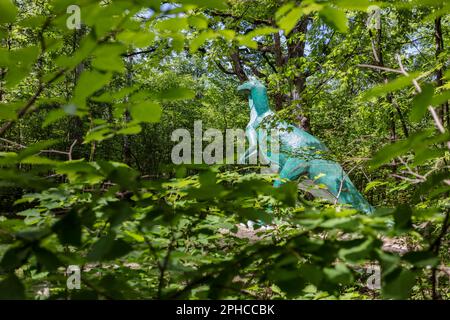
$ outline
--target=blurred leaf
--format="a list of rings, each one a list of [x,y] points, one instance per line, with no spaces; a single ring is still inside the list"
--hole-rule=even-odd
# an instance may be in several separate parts
[[[178,0],[177,2],[182,4],[193,5],[200,8],[217,9],[227,9],[228,7],[225,0]]]
[[[218,34],[211,30],[205,30],[193,39],[190,44],[190,52],[193,53],[197,52],[200,47],[208,40],[210,40],[215,38],[219,35]]]
[[[319,15],[322,20],[334,29],[338,31],[343,33],[347,32],[348,28],[348,20],[344,11],[328,6],[325,7],[319,11]]]
[[[112,73],[103,73],[96,71],[84,71],[81,75],[77,83],[74,93],[74,101],[76,105],[80,106],[84,106],[85,101],[84,100],[102,88],[107,84],[108,84],[112,76]]]
[[[102,126],[95,127],[88,131],[85,136],[84,139],[83,144],[87,144],[93,141],[101,141],[106,140],[113,137],[114,135],[114,131],[109,127],[104,125],[100,125]]]
[[[61,164],[56,168],[56,172],[60,174],[65,174],[69,179],[72,183],[78,183],[95,184],[101,182],[104,178],[98,171],[94,165],[83,160],[74,160],[70,161],[67,161]]]
[[[13,247],[7,250],[4,254],[0,263],[0,268],[7,271],[13,271],[18,268],[22,266],[28,259],[30,254],[30,250],[29,247],[19,246],[21,247]]]
[[[0,24],[7,23],[12,23],[14,22],[16,18],[17,12],[18,11],[12,0],[1,0],[0,3],[0,13],[1,11],[0,20]]]
[[[127,30],[122,31],[117,37],[118,40],[123,42],[128,45],[131,45],[137,48],[141,48],[150,46],[154,41],[155,37],[155,34],[150,32],[138,32]]]
[[[176,17],[172,18],[169,18],[159,21],[155,26],[158,30],[163,31],[169,31],[175,33],[188,28],[188,24],[187,19],[186,17]]]
[[[382,96],[388,93],[396,91],[404,88],[408,86],[412,85],[412,80],[416,78],[420,75],[420,72],[410,73],[408,76],[398,76],[395,80],[391,81],[386,84],[378,85],[370,89],[363,94],[362,98],[365,100],[376,97]]]
[[[351,272],[344,263],[338,263],[333,267],[335,268],[324,268],[323,270],[325,275],[329,281],[336,284],[343,285],[350,284],[353,280],[353,276]]]
[[[284,30],[286,35],[288,35],[296,25],[298,21],[303,15],[303,10],[300,6],[289,11],[289,13],[280,19],[277,23],[280,28]]]
[[[72,210],[62,218],[53,225],[52,229],[58,236],[59,241],[64,245],[80,246],[81,242],[82,228],[80,219],[76,211]]]
[[[189,25],[198,29],[206,29],[208,26],[208,19],[203,15],[193,15],[188,17],[188,21]]]
[[[450,90],[446,90],[434,95],[431,100],[431,104],[435,106],[438,106],[443,104],[449,101],[450,99]]]
[[[352,0],[336,0],[336,5],[340,8],[344,9],[351,10],[368,11],[366,10],[372,5],[377,5],[377,3],[372,2],[369,0],[360,0],[356,1]]]
[[[412,227],[412,210],[410,206],[405,204],[401,205],[399,205],[394,212],[393,216],[394,214],[395,229],[400,232],[404,232],[410,230]]]
[[[150,101],[146,101],[148,102],[143,102],[130,106],[130,112],[132,116],[133,120],[140,122],[145,122],[152,123],[159,122],[162,113],[162,109],[158,103]]]
[[[364,192],[367,192],[374,188],[378,187],[379,186],[385,185],[389,182],[378,181],[380,180],[374,180],[376,181],[372,181],[367,184],[364,190]]]
[[[413,107],[410,114],[410,120],[414,122],[418,122],[419,121],[423,118],[427,111],[427,107],[431,104],[431,102],[434,92],[434,86],[431,84],[425,84],[422,88],[422,92],[413,98]]]
[[[323,270],[319,267],[313,264],[303,264],[300,268],[299,272],[307,281],[316,286],[318,286],[322,280],[324,276],[324,274]]]
[[[375,241],[371,238],[364,241],[359,240],[355,241],[355,245],[349,248],[343,248],[339,250],[339,257],[347,261],[354,262],[359,262],[370,258],[372,250],[375,246]]]
[[[428,139],[430,135],[431,130],[423,130],[425,131],[420,131],[413,134],[407,139],[398,141],[392,144],[389,144],[381,148],[372,158],[369,163],[371,169],[375,169],[392,159],[406,153],[411,149],[415,149],[416,152],[419,152],[430,144],[432,143],[436,143],[436,141],[431,141],[434,139]],[[442,136],[445,141],[446,135]],[[441,135],[437,138],[441,138]]]
[[[142,127],[139,125],[132,125],[121,129],[116,132],[118,134],[129,135],[138,134],[142,131]]]
[[[413,252],[407,252],[403,257],[402,255],[402,259],[412,264],[416,267],[423,268],[431,266],[436,266],[439,264],[440,260],[438,256],[434,253],[429,251],[415,251]]]
[[[62,265],[62,263],[56,255],[52,252],[44,248],[40,247],[34,247],[33,250],[38,262],[46,268],[47,270],[52,271],[56,270],[58,267]]]
[[[409,270],[403,269],[398,268],[393,272],[388,275],[383,279],[382,292],[383,297],[387,299],[406,299],[410,297],[411,290],[415,283],[416,277],[414,273]]]
[[[110,44],[106,45],[103,45],[96,48],[93,53],[94,57],[92,61],[92,66],[97,69],[103,71],[113,71],[121,73],[125,70],[125,67],[123,59],[121,55],[125,52],[125,48],[121,45]]]
[[[115,235],[111,233],[101,238],[93,245],[91,250],[88,254],[87,259],[90,261],[101,261],[112,260],[123,256],[130,252],[133,248],[127,243],[121,239],[115,240]]]
[[[7,277],[0,282],[0,299],[3,300],[21,300],[25,299],[25,288],[21,281],[19,280],[15,274],[9,274]]]
[[[192,89],[180,87],[175,87],[177,88],[172,88],[163,90],[160,94],[160,98],[163,100],[167,100],[171,101],[176,100],[185,100],[192,99],[195,97],[195,93]]]

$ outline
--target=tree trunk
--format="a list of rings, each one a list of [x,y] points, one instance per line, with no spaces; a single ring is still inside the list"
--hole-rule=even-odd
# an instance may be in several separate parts
[[[381,67],[385,67],[384,63],[382,45],[382,26],[381,20],[378,27],[376,30],[376,41],[372,40],[372,49],[374,57],[375,64]],[[389,119],[388,119],[390,135],[388,136],[392,144],[397,140],[396,126],[395,115],[395,109],[396,109],[399,114],[400,118],[403,119],[400,108],[395,108],[389,111]],[[391,93],[388,93],[386,99],[389,105],[392,109],[394,106],[393,101],[393,97]],[[386,72],[380,71],[382,74],[384,83],[388,83],[389,80]],[[408,134],[406,123],[403,123],[404,133],[406,137]],[[393,163],[395,165],[395,159]]]
[[[444,41],[442,31],[441,17],[436,17],[434,25],[434,30],[435,46],[436,48],[435,53],[436,59],[439,63],[440,59],[440,55],[444,49]],[[448,101],[440,106],[439,110],[439,114],[442,124],[449,126],[450,124],[450,119],[449,106]],[[443,76],[444,72],[444,66],[438,68],[436,72],[436,83],[438,88],[443,86],[444,84]]]
[[[305,111],[303,107],[304,102],[302,94],[306,88],[306,79],[310,75],[306,72],[297,71],[299,72],[294,76],[291,93],[290,94],[290,103],[295,106],[296,112],[297,126],[306,131],[311,132],[310,123],[310,119],[304,115]],[[291,59],[295,60],[305,56],[305,49],[306,45],[304,36],[301,41],[290,41],[288,44],[288,60]],[[308,28],[309,16],[306,16],[300,19],[290,35],[291,40],[295,36],[303,35],[306,36]],[[302,70],[302,65],[296,65],[297,70]]]
[[[83,126],[83,122],[80,118],[76,116],[71,116],[69,120],[68,144],[70,145],[76,140],[78,142],[74,148],[72,154],[75,159],[82,157],[81,151],[83,138],[84,134]],[[73,35],[72,52],[75,52],[83,34],[85,31],[84,27],[78,30],[75,30]],[[79,63],[74,70],[73,79],[73,87],[75,87],[82,72],[83,72],[85,67],[83,62]]]
[[[238,49],[237,49],[231,53],[230,58],[231,59],[234,73],[235,73],[241,82],[247,81],[249,79],[248,78],[243,68],[240,56]]]
[[[127,165],[131,165],[132,156],[131,152],[131,148],[130,137],[127,135],[123,135],[123,155],[122,153],[123,162],[127,164]],[[130,56],[127,61],[127,67],[126,82],[127,86],[131,86],[132,82],[132,78],[133,64],[132,57]],[[124,121],[126,125],[131,119],[130,113],[127,109],[124,114]]]

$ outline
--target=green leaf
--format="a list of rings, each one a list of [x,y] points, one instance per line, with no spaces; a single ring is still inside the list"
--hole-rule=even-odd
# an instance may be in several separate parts
[[[334,268],[324,268],[324,273],[328,280],[329,281],[333,283],[343,285],[350,284],[353,280],[353,276],[351,272],[345,264],[341,263],[337,263]]]
[[[93,184],[101,182],[104,178],[93,164],[88,163],[83,160],[74,160],[72,161],[67,161],[61,164],[56,168],[56,172],[60,174],[65,174],[69,178],[70,182],[75,183],[80,183]]]
[[[348,261],[354,262],[358,262],[369,258],[373,248],[374,248],[374,239],[370,238],[357,245],[349,248],[343,248],[339,250],[339,257]],[[357,241],[355,242],[359,242],[361,241]]]
[[[287,2],[289,3],[285,4],[279,8],[275,14],[275,19],[278,20],[285,15],[288,11],[292,9],[295,5],[293,2]]]
[[[79,79],[74,92],[74,101],[76,105],[81,106],[85,106],[85,99],[87,98],[108,84],[112,76],[112,73],[103,73],[93,70],[91,71],[86,71],[82,73]]]
[[[172,18],[168,18],[164,20],[159,21],[155,26],[155,28],[161,31],[169,31],[173,33],[175,33],[179,32],[188,28],[188,22],[186,17],[176,17]]]
[[[372,181],[367,184],[364,190],[364,192],[367,192],[376,187],[388,184],[388,182],[376,180],[374,181]]]
[[[413,84],[412,83],[412,80],[416,78],[420,75],[420,72],[415,72],[405,76],[398,76],[395,80],[391,81],[386,84],[379,85],[372,88],[364,93],[362,98],[365,100],[376,97],[384,95],[391,92],[399,90]]]
[[[436,159],[444,156],[447,151],[447,149],[435,149],[427,148],[420,151],[416,152],[413,163],[411,165],[412,167],[417,166],[422,164],[428,160],[432,159]]]
[[[53,271],[57,269],[58,267],[62,265],[62,263],[56,255],[52,252],[44,248],[40,247],[39,247],[32,248],[38,262],[42,265],[49,271]]]
[[[423,86],[422,87],[422,92],[413,98],[413,107],[410,114],[410,117],[409,117],[411,121],[416,122],[420,121],[425,115],[427,111],[427,107],[431,104],[431,101],[433,97],[434,91],[434,87],[433,85],[428,83]]]
[[[30,251],[29,247],[26,247],[22,246],[20,247],[14,247],[7,250],[4,254],[0,263],[0,269],[2,269],[8,271],[13,271],[18,268],[22,266],[28,259]]]
[[[288,298],[297,296],[302,293],[303,289],[307,286],[307,279],[301,274],[299,270],[296,270],[294,266],[288,265],[289,268],[282,268],[275,270],[270,273],[270,277],[279,288],[285,292]]]
[[[123,222],[132,216],[133,212],[132,208],[131,207],[127,202],[123,201],[117,201],[119,202],[114,202],[109,204],[108,206],[104,208],[105,213],[107,214],[110,225],[113,227],[120,225]]]
[[[53,225],[52,230],[56,233],[61,244],[65,245],[80,246],[81,244],[82,227],[80,218],[75,210],[72,210],[62,218]]]
[[[446,140],[448,135],[442,135],[431,138],[429,138],[431,130],[424,130],[413,134],[406,140],[401,140],[383,147],[373,156],[369,163],[371,170],[375,169],[392,159],[406,153],[411,149],[413,149],[417,152],[421,152],[421,150],[425,149],[428,145],[437,142],[432,140]]]
[[[46,228],[33,227],[18,231],[15,235],[18,239],[24,240],[28,242],[35,242],[40,241],[47,237],[49,234],[49,230]]]
[[[24,222],[25,224],[30,226],[38,223],[43,220],[42,219],[39,209],[32,208],[17,213],[17,215],[24,217],[25,217]]]
[[[398,206],[394,212],[393,215],[394,215],[395,229],[400,232],[404,232],[410,230],[412,227],[412,210],[410,206],[405,204],[401,204],[403,205]]]
[[[127,243],[121,239],[115,240],[115,235],[111,233],[103,237],[95,243],[92,248],[87,257],[88,261],[99,261],[112,260],[121,257],[130,252],[133,248]]]
[[[192,40],[190,44],[190,52],[193,53],[197,52],[200,47],[208,40],[210,40],[215,38],[219,35],[218,34],[211,30],[206,30],[201,33]]]
[[[296,25],[299,19],[303,16],[304,12],[303,13],[303,8],[299,7],[292,9],[289,13],[280,19],[277,24],[280,28],[284,30],[286,35],[288,35]]]
[[[382,290],[382,294],[384,298],[391,299],[409,299],[412,288],[415,284],[416,278],[415,274],[409,270],[403,269],[398,268],[384,277],[383,281]]]
[[[44,121],[42,125],[42,128],[45,128],[63,118],[69,115],[62,109],[60,107],[59,109],[51,110],[46,116]]]
[[[245,36],[237,36],[236,39],[241,46],[245,46],[252,49],[257,49],[258,47],[258,46],[257,42],[252,39],[251,37]]]
[[[358,225],[358,220],[357,220],[353,217],[346,217],[342,218],[337,218],[329,219],[323,222],[320,226],[324,228],[335,229],[348,229],[352,230],[356,228]]]
[[[143,102],[130,106],[130,112],[133,119],[138,122],[145,122],[152,123],[159,122],[162,113],[162,109],[158,103],[150,101]]]
[[[188,21],[189,25],[198,29],[206,29],[208,26],[208,20],[205,16],[201,15],[193,15],[188,17]]]
[[[74,54],[67,56],[62,55],[55,59],[55,63],[59,66],[65,68],[74,68],[82,62],[91,55],[93,51],[97,46],[97,42],[95,38],[91,32],[91,36],[86,37],[81,40],[78,50]]]
[[[121,129],[116,132],[118,134],[129,135],[138,134],[142,131],[142,127],[139,125],[132,125]]]
[[[376,5],[376,3],[371,2],[368,0],[357,0],[359,1],[351,0],[336,0],[336,4],[339,8],[351,10],[366,11],[367,11],[368,7],[372,5]]]
[[[125,52],[124,46],[115,44],[107,44],[109,45],[104,45],[97,48],[93,53],[95,57],[92,61],[92,65],[93,67],[102,71],[113,71],[121,73],[125,70],[125,67],[123,59],[121,55]]]
[[[110,127],[103,125],[96,127],[87,132],[87,133],[84,139],[83,144],[87,144],[93,141],[102,141],[113,137],[114,136],[114,132]]]
[[[170,100],[168,101],[177,100],[186,100],[195,98],[195,93],[192,89],[180,87],[176,87],[174,88],[166,89],[161,92],[160,97],[163,100]]]
[[[438,265],[440,261],[439,257],[434,253],[429,251],[416,251],[412,252],[407,252],[404,256],[403,254],[402,259],[412,264],[416,267],[420,268],[424,268],[429,266],[433,267]]]
[[[271,27],[262,27],[251,31],[246,35],[247,37],[252,38],[259,36],[269,35],[275,33],[279,31],[278,29]]]
[[[223,10],[228,8],[228,7],[225,0],[179,0],[176,2],[187,5],[192,5],[201,8],[214,9],[218,9]]]
[[[58,141],[54,139],[50,140],[43,141],[30,145],[29,146],[18,153],[16,161],[19,162],[38,153],[42,150],[47,148],[57,143]]]
[[[233,30],[224,29],[222,30],[218,30],[217,33],[219,34],[225,39],[229,41],[231,41],[235,38],[236,32]]]
[[[10,120],[14,120],[17,119],[17,112],[25,103],[26,102],[21,102],[7,103],[2,102],[1,104],[0,102],[0,119]]]
[[[324,276],[324,274],[323,270],[319,267],[315,265],[311,264],[305,264],[300,267],[299,273],[307,280],[307,281],[316,286],[318,286],[322,280]]]
[[[18,11],[12,0],[1,0],[0,3],[0,13],[1,11],[0,18],[0,24],[7,23],[12,23],[14,22],[16,18],[17,12]]]
[[[5,279],[0,282],[0,299],[3,300],[21,300],[25,299],[25,288],[21,281],[19,279],[15,274],[9,274]]]
[[[144,31],[136,32],[128,30],[126,30],[117,35],[117,39],[122,42],[128,45],[131,45],[137,48],[141,48],[150,46],[154,41],[155,37],[155,34],[150,32],[142,32]]]
[[[432,105],[437,106],[441,105],[449,101],[450,99],[450,90],[446,90],[434,95],[431,102]]]
[[[39,54],[39,46],[30,46],[28,47],[12,50],[9,53],[9,57],[7,66],[8,70],[4,79],[6,83],[6,88],[12,88],[22,81],[25,77],[29,76],[31,71],[32,67],[36,61]],[[4,64],[1,61],[0,64]]]
[[[320,18],[328,25],[334,29],[338,31],[343,33],[347,32],[348,28],[348,20],[344,11],[328,6],[320,10],[319,13]]]

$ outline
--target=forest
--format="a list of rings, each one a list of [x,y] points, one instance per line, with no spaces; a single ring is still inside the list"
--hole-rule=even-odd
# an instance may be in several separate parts
[[[33,300],[213,299],[442,300],[450,300],[450,16],[449,0],[175,0],[0,0],[0,299]],[[228,130],[244,130],[253,119],[254,102],[238,89],[251,83],[266,93],[272,123],[290,124],[292,131],[317,138],[328,148],[330,162],[339,164],[362,197],[372,206],[366,211],[337,201],[344,189],[341,182],[336,202],[316,195],[327,191],[323,173],[314,176],[307,188],[305,175],[286,180],[266,164],[239,162],[239,145],[229,150]],[[190,135],[180,161],[173,161],[181,142],[179,132]],[[218,154],[228,155],[226,160],[214,161]]]

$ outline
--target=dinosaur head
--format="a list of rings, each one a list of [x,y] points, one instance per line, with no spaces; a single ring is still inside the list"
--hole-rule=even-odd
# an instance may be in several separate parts
[[[257,79],[255,78],[250,78],[249,80],[245,82],[237,88],[238,92],[244,92],[248,94],[249,94],[254,90],[258,90],[256,89],[262,90],[266,90],[265,86]]]
[[[245,82],[237,88],[238,92],[244,92],[249,96],[249,100],[252,100],[252,103],[249,104],[251,109],[253,105],[254,106],[258,114],[262,114],[269,110],[270,110],[269,104],[267,96],[267,90],[265,86],[261,82],[255,78],[251,78],[249,81]]]

